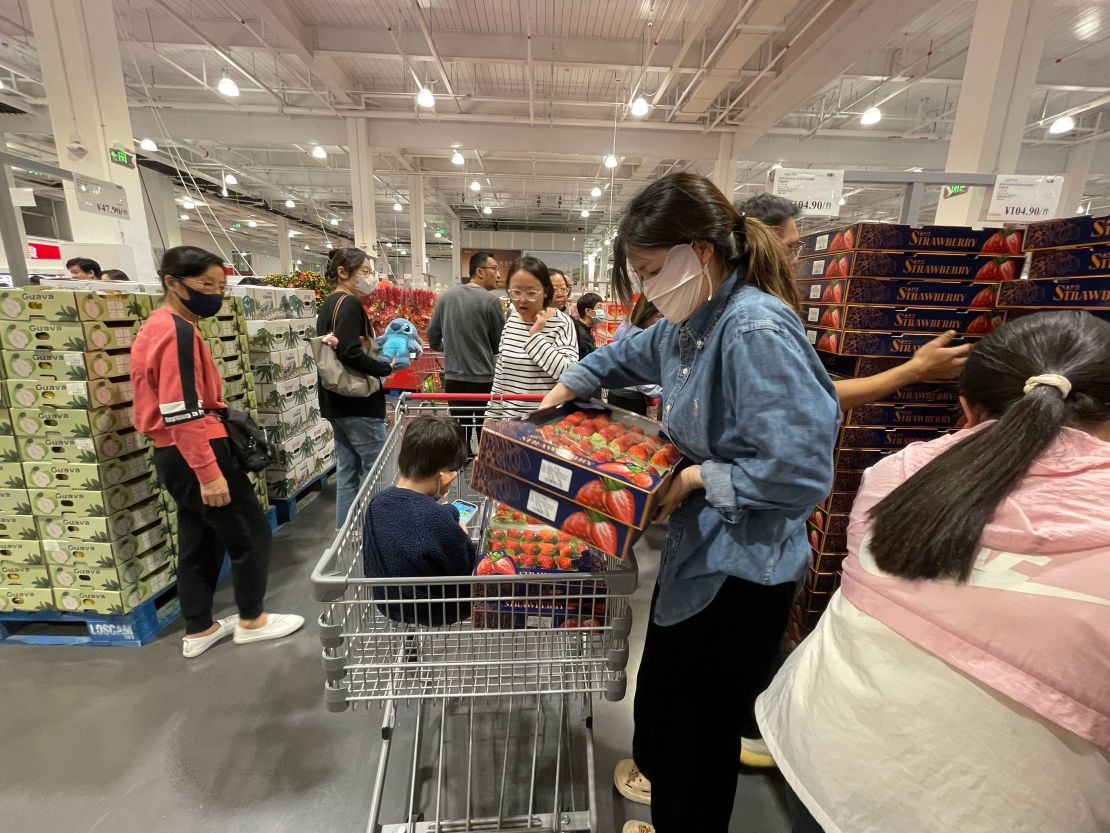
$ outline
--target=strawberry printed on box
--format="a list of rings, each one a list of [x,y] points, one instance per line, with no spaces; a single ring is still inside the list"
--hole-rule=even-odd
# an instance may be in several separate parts
[[[1025,232],[1024,247],[1026,251],[1074,247],[1110,243],[1110,215],[1100,216],[1082,215],[1033,223],[1027,226]]]
[[[1024,261],[1023,256],[995,255],[974,255],[934,253],[853,251],[837,254],[815,255],[800,259],[797,271],[798,278],[871,277],[974,281],[1002,281],[1020,278]]]
[[[914,307],[888,307],[864,305],[807,305],[802,307],[802,318],[805,323],[821,330],[892,331],[940,334],[949,330],[971,335],[983,335],[992,331],[1004,322],[1006,314],[980,308],[970,309]]]
[[[819,330],[807,326],[807,337],[818,351],[844,355],[867,356],[903,356],[909,358],[921,347],[934,339],[936,334],[927,334],[883,332]],[[980,337],[966,335],[953,341],[950,346],[976,342]]]
[[[1025,280],[1002,285],[999,293],[998,306],[1008,308],[1082,309],[1099,310],[1110,309],[1110,277],[1104,278],[1057,279]]]
[[[995,306],[999,288],[1016,282],[1010,281],[1003,284],[968,281],[923,281],[898,279],[852,277],[796,281],[801,301],[814,304],[833,305],[852,303],[875,305],[907,305],[921,307],[961,308],[989,309]]]
[[[1019,229],[974,229],[957,226],[925,226],[917,227],[895,224],[863,222],[832,230],[813,233],[802,238],[801,256],[858,249],[924,252],[940,252],[1009,255],[1015,256],[1021,254],[1023,235]]]

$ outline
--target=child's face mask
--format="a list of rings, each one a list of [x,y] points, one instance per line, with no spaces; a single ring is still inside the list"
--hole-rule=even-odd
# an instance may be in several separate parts
[[[459,474],[456,470],[452,472],[439,472],[439,485],[435,497],[438,501],[445,497],[449,492],[451,485]]]

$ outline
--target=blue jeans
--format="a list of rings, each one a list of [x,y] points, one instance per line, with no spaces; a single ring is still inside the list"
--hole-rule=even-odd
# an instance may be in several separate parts
[[[341,529],[363,480],[370,471],[384,444],[386,435],[386,425],[384,420],[370,417],[352,416],[333,418],[329,420],[333,427],[337,468],[336,475],[337,487],[336,508],[336,530]]]

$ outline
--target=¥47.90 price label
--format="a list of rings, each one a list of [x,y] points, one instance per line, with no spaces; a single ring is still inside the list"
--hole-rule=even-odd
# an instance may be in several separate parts
[[[997,175],[986,217],[987,220],[1015,220],[1019,221],[1045,219],[1056,215],[1063,186],[1063,177],[1054,175],[1015,175]]]

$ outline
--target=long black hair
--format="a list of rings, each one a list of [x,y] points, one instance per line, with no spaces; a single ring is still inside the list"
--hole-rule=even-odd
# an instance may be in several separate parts
[[[872,509],[873,529],[870,547],[880,569],[903,578],[968,580],[977,556],[979,538],[1001,501],[1018,485],[1036,459],[1051,445],[1064,427],[1089,427],[1110,421],[1110,324],[1084,312],[1045,312],[1010,321],[981,341],[971,353],[961,378],[961,393],[970,407],[995,422],[960,441],[909,478]],[[1023,392],[1029,378],[1051,373],[1065,377],[1072,386],[1067,396],[1057,387],[1042,384]]]
[[[667,175],[646,186],[625,207],[614,246],[613,283],[618,295],[627,303],[639,289],[628,270],[626,247],[665,248],[701,241],[710,243],[729,271],[741,264],[746,265],[747,281],[763,291],[775,296],[797,311],[799,302],[791,266],[784,248],[775,231],[757,219],[741,215],[718,188],[708,178],[685,172]]]
[[[368,258],[367,252],[359,248],[353,247],[343,247],[330,250],[324,276],[328,287],[335,289],[340,279],[338,271],[340,267],[344,268],[348,276],[353,276],[356,272]]]

